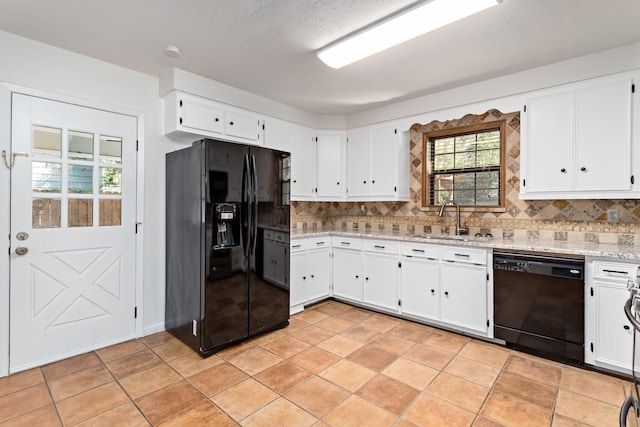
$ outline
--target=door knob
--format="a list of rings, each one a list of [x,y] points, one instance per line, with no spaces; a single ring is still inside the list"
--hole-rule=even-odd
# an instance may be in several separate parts
[[[26,247],[20,246],[15,248],[15,253],[20,256],[24,255],[28,253],[28,248]]]
[[[29,238],[29,234],[26,232],[18,232],[16,235],[17,240],[23,241]]]

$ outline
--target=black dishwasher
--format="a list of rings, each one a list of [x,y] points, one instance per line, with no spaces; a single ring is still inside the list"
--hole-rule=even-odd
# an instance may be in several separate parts
[[[494,274],[494,336],[505,341],[510,346],[554,359],[584,363],[584,259],[552,256],[542,254],[494,252],[493,260]]]

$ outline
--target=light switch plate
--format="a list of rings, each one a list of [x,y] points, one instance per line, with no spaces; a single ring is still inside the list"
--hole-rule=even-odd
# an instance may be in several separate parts
[[[616,223],[620,221],[619,213],[619,209],[607,209],[607,222],[612,223]]]

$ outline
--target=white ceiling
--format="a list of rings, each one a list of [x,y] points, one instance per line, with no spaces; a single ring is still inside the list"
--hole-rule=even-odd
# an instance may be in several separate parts
[[[159,76],[167,67],[175,67],[311,112],[321,114],[347,114],[599,51],[640,41],[640,0],[505,0],[500,5],[339,70],[327,67],[315,55],[316,50],[353,31],[414,2],[408,0],[0,0],[0,29],[12,33],[153,75]],[[164,55],[164,46],[174,44],[181,48],[183,54],[175,60]]]

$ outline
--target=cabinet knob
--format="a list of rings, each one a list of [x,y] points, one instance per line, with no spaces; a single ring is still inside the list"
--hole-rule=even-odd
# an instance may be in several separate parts
[[[447,296],[449,295],[448,291],[445,291],[444,295],[445,293],[445,296]]]
[[[213,120],[216,122],[220,121],[219,120],[219,118],[217,117]]]
[[[563,168],[559,170],[563,173],[566,173],[566,169],[564,168]]]
[[[370,279],[367,277],[365,277],[365,280],[367,281]]]
[[[586,172],[587,171],[586,167],[582,167],[579,169],[583,172]]]
[[[364,183],[365,185],[367,181],[366,180],[362,182]]]
[[[306,276],[303,276],[303,280],[306,280]]]
[[[312,275],[311,274],[311,278],[314,278],[316,276]]]
[[[433,289],[431,289],[431,293],[434,294],[435,294],[435,290]]]
[[[298,180],[293,180],[293,183],[296,183],[297,181]]]
[[[234,125],[234,122],[232,121],[228,124],[233,125]]]
[[[359,275],[356,275],[355,278],[358,279],[359,277]]]
[[[372,182],[373,185],[375,182],[375,180],[370,181]]]
[[[340,185],[340,182],[337,182],[337,185]]]
[[[625,325],[622,327],[626,330],[630,330],[630,326],[629,325]]]

